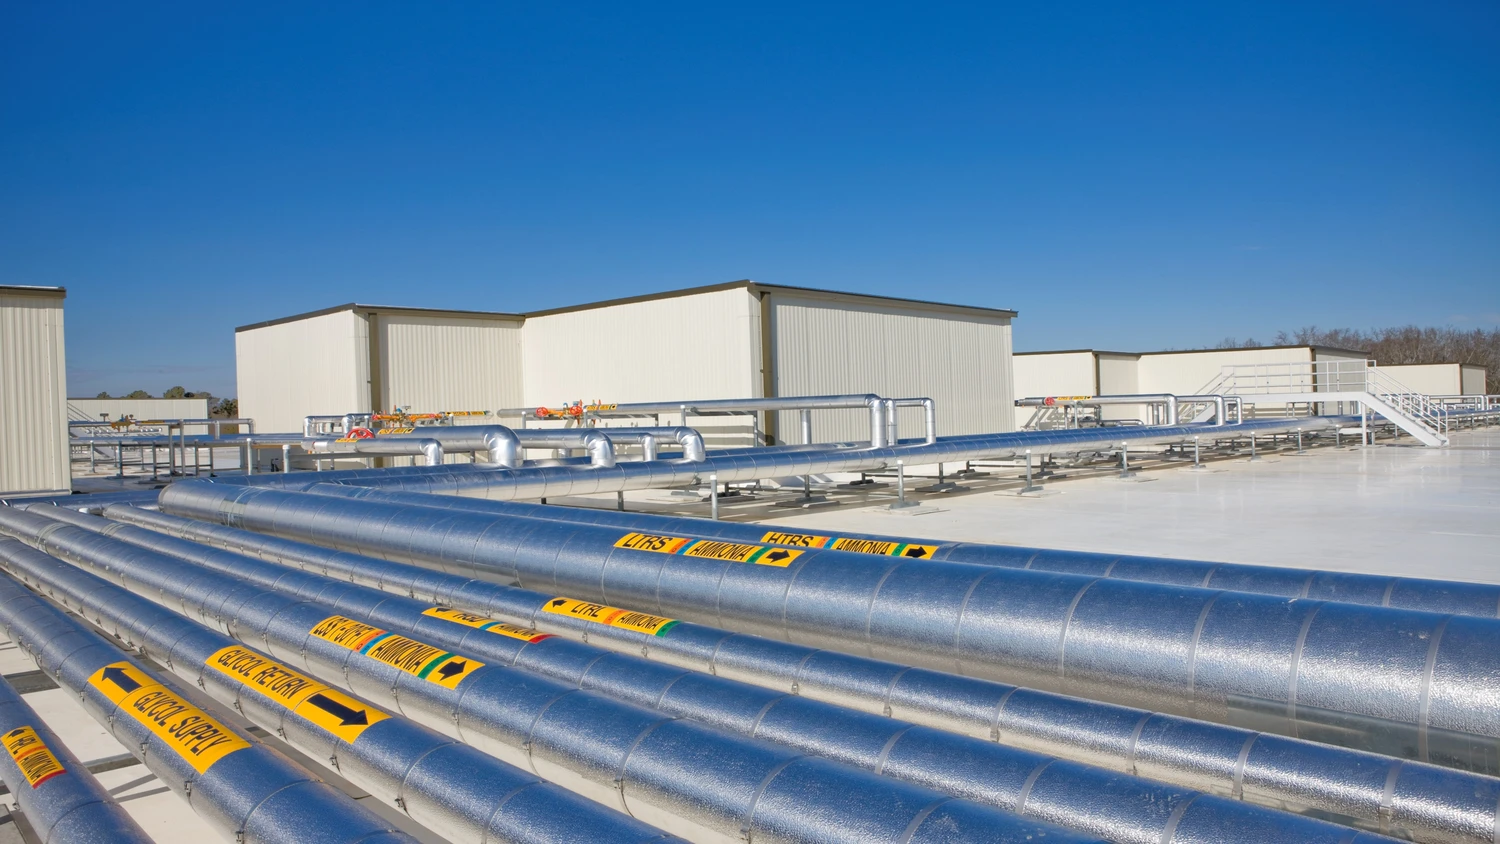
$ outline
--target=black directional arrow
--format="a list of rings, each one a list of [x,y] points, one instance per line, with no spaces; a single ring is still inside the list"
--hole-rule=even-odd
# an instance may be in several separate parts
[[[928,553],[927,549],[920,547],[909,547],[903,554],[904,557],[919,558],[925,557]]]
[[[563,598],[559,598],[552,601],[549,605],[554,607],[561,606],[567,603],[567,599]]]
[[[111,666],[105,668],[102,673],[102,679],[113,683],[127,694],[139,688],[142,685],[121,668]]]
[[[787,559],[792,556],[790,552],[782,549],[778,549],[766,555],[765,560],[773,562],[778,562],[782,560]]]
[[[16,736],[21,735],[25,728],[21,727],[14,730],[6,734],[7,738]]]
[[[445,680],[466,670],[468,664],[464,661],[452,661],[445,664],[437,670],[440,678]]]
[[[320,693],[310,697],[307,702],[339,719],[342,726],[368,725],[369,721],[366,709],[355,709],[338,702]]]

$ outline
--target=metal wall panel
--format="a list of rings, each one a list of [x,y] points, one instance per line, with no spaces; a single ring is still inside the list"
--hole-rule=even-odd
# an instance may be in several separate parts
[[[1169,393],[1182,395],[1201,394],[1219,378],[1223,367],[1229,365],[1309,363],[1313,360],[1308,347],[1229,350],[1207,350],[1191,352],[1147,353],[1141,356],[1138,366],[1140,393]]]
[[[610,403],[754,397],[762,394],[759,353],[760,323],[759,303],[744,288],[650,300],[527,318],[523,335],[524,407],[555,406],[578,400]]]
[[[1462,395],[1486,395],[1487,367],[1466,364],[1461,366],[1461,373]]]
[[[236,332],[237,385],[240,416],[255,419],[257,433],[302,432],[304,416],[369,411],[369,358],[366,320],[351,310]]]
[[[1095,395],[1096,386],[1095,353],[1088,351],[1075,351],[1035,354],[1014,354],[1014,394],[1016,398],[1064,395]]]
[[[1096,357],[1092,351],[1068,351],[1036,354],[1018,354],[1013,356],[1014,398],[1073,395],[1095,395],[1097,391]],[[1014,408],[1015,425],[1018,430],[1032,415],[1037,408]]]
[[[128,416],[140,420],[199,419],[208,417],[208,399],[88,399],[76,398],[67,400],[67,413],[70,421],[101,421],[101,415],[112,421]],[[203,429],[194,429],[195,434]]]
[[[1453,395],[1460,394],[1462,387],[1462,372],[1459,364],[1417,364],[1413,365],[1399,365],[1379,366],[1380,370],[1404,386],[1416,392],[1428,395]]]
[[[888,397],[930,397],[936,402],[938,431],[942,436],[1014,430],[1011,319],[916,305],[874,305],[843,298],[775,292],[770,294],[772,361],[776,396],[876,393]],[[814,411],[815,440],[869,440],[869,416],[862,410]],[[921,437],[923,420],[920,407],[900,410],[901,437]],[[781,440],[797,442],[798,413],[782,412],[777,426]]]
[[[0,289],[0,496],[30,493],[67,493],[71,488],[65,401],[66,394],[63,304],[62,293],[33,293]]]
[[[497,319],[376,314],[380,350],[382,395],[388,411],[396,407],[408,407],[417,412],[493,410],[519,406],[523,402],[521,352],[522,321],[518,319]],[[496,418],[473,417],[475,424],[495,424]]]
[[[1139,355],[1095,353],[1098,376],[1098,395],[1124,395],[1140,393]],[[1112,405],[1099,408],[1101,419],[1142,419],[1146,410],[1145,406]]]

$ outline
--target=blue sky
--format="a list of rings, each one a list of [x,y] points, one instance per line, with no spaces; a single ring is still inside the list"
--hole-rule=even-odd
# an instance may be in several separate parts
[[[740,279],[1015,308],[1017,349],[1188,347],[1308,325],[1367,327],[1399,323],[1500,326],[1500,4],[1484,2],[1349,2],[981,4],[123,4],[7,3],[0,7],[0,283],[66,285],[70,394],[182,386],[233,394],[233,326],[347,302],[521,311]]]

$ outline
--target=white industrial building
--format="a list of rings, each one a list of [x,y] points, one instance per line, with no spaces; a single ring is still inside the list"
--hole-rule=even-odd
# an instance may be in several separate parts
[[[1270,384],[1286,381],[1309,392],[1343,390],[1342,382],[1368,358],[1367,352],[1319,346],[1303,345],[1136,353],[1086,349],[1015,353],[1014,358],[1015,394],[1018,398],[1150,394],[1195,395],[1220,392],[1219,382],[1228,366]],[[1102,419],[1141,419],[1141,406],[1118,405],[1101,408]],[[1033,412],[1031,408],[1016,408],[1016,426],[1023,425]]]
[[[62,287],[0,286],[0,496],[34,494],[65,494],[71,490],[67,417],[65,405],[66,387],[63,308],[66,291]]]
[[[166,399],[162,398],[134,399],[116,398],[68,398],[66,405],[69,422],[104,422],[113,423],[128,419],[143,422],[151,420],[206,419],[210,410],[207,398]]]
[[[1012,421],[1011,311],[771,285],[743,281],[523,314],[435,310],[350,304],[236,329],[239,409],[264,432],[300,432],[304,417],[410,408],[413,412],[509,411],[581,401],[616,403],[862,393],[935,399],[942,435],[1010,430]],[[818,439],[868,437],[868,417],[857,411],[819,410]],[[763,420],[769,435],[796,428],[791,413]],[[903,431],[920,431],[921,409],[902,410]]]
[[[1415,392],[1431,396],[1469,396],[1486,394],[1486,367],[1470,364],[1446,363],[1435,364],[1388,365],[1380,367],[1399,382]]]

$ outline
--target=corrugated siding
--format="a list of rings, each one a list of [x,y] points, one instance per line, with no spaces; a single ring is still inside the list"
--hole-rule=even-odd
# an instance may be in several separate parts
[[[578,400],[610,403],[752,397],[762,395],[758,350],[760,330],[759,303],[745,289],[735,289],[529,318],[523,332],[524,407],[555,406]]]
[[[65,404],[66,392],[63,299],[0,293],[0,495],[68,491],[71,487]]]
[[[488,411],[519,406],[523,402],[521,351],[522,322],[512,321],[376,314],[376,321],[382,360],[382,393],[388,406],[384,410],[407,406],[414,412],[462,411]],[[467,420],[477,424],[499,421],[493,418],[479,417]]]
[[[201,419],[206,417],[209,411],[207,399],[67,399],[67,413],[70,421],[100,421],[102,413],[111,421],[129,416],[138,420],[157,419]]]
[[[1011,330],[1008,317],[987,318],[932,309],[875,306],[774,292],[771,297],[776,396],[873,393],[888,397],[930,397],[937,402],[939,436],[1014,430]],[[821,411],[814,414],[814,434],[817,441],[869,439],[868,415],[863,411]],[[922,434],[922,411],[905,408],[900,415],[902,437],[916,437]],[[782,441],[798,441],[796,412],[780,413],[779,434]]]
[[[255,419],[257,432],[301,432],[304,416],[369,411],[368,350],[365,319],[349,310],[236,333],[237,386],[240,416]]]

